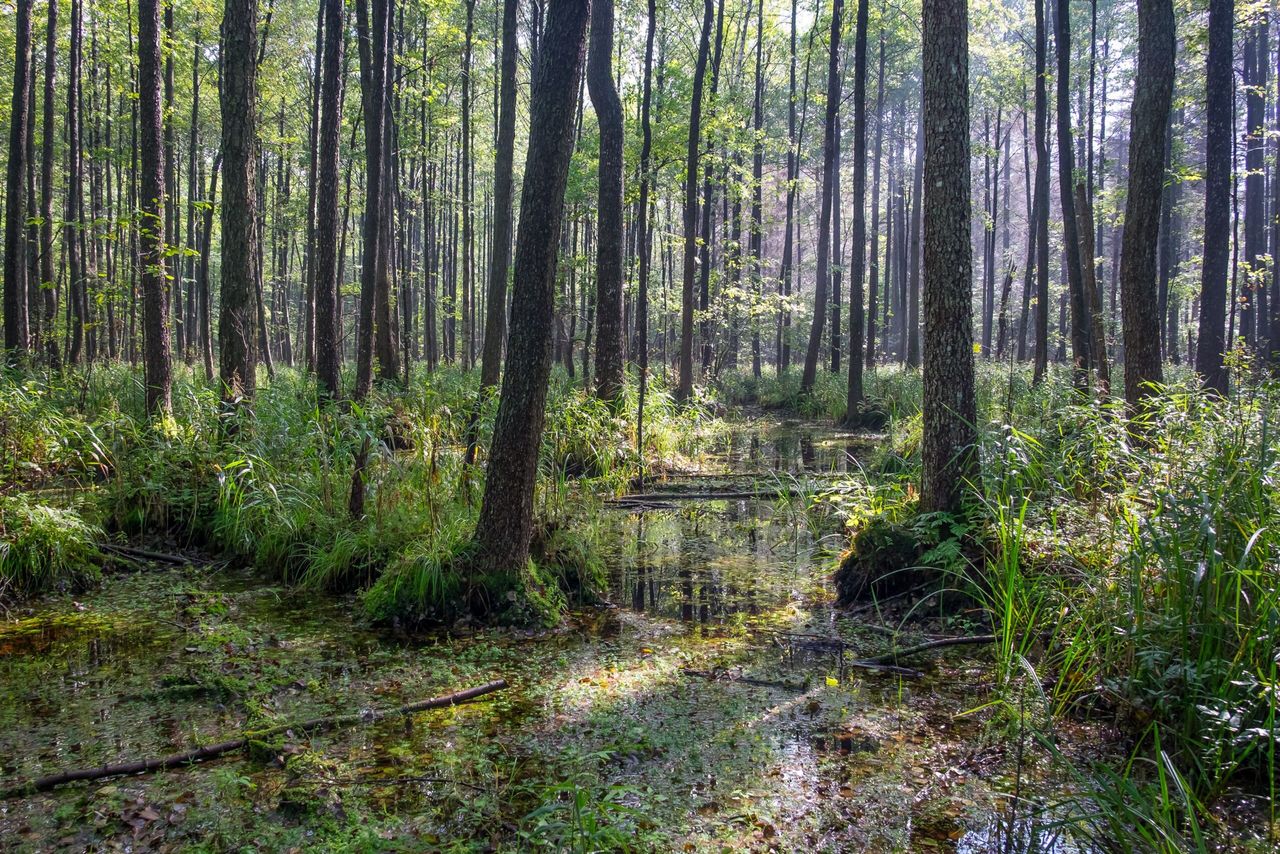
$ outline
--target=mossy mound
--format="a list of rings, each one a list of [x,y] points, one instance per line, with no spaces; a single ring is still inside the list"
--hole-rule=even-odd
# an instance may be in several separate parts
[[[876,601],[899,596],[918,589],[922,595],[942,587],[968,564],[981,563],[983,549],[964,520],[942,513],[919,513],[900,520],[886,516],[873,517],[856,535],[834,576],[838,604],[846,606],[861,602]]]

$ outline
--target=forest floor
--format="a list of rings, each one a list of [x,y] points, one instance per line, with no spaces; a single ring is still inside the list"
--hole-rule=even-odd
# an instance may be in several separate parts
[[[848,538],[806,510],[807,497],[828,477],[858,475],[862,456],[878,438],[755,418],[722,435],[690,458],[694,467],[648,486],[665,497],[600,510],[611,607],[576,607],[557,629],[524,630],[455,624],[449,631],[414,635],[370,627],[350,597],[301,593],[246,569],[192,564],[111,574],[91,593],[46,596],[10,613],[0,630],[0,778],[7,782],[59,770],[164,754],[236,735],[252,714],[282,721],[395,706],[504,677],[512,687],[464,706],[348,729],[171,772],[76,785],[0,804],[0,839],[15,850],[229,850],[387,850],[460,849],[659,850],[1080,851],[1037,796],[1069,785],[1028,735],[990,724],[993,678],[989,652],[970,646],[906,662],[925,671],[922,678],[843,667],[834,648],[774,634],[779,631],[845,638],[853,655],[873,655],[933,633],[957,635],[981,630],[966,614],[925,617],[896,638],[883,629],[902,614],[835,611],[829,575]],[[1104,726],[1058,725],[1061,750],[1098,755],[1115,749],[1117,735]],[[682,500],[673,495],[760,491],[762,472],[792,497]]]

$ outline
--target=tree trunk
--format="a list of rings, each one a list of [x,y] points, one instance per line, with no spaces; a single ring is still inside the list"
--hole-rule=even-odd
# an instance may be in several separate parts
[[[573,138],[575,105],[582,71],[586,26],[590,13],[590,0],[556,0],[551,6],[539,53],[529,139],[516,244],[508,361],[521,369],[504,372],[476,537],[480,568],[515,578],[525,569],[533,530],[533,502],[550,369],[556,259]]]
[[[929,189],[924,211],[924,309],[927,338],[923,371],[924,391],[921,508],[927,511],[954,511],[959,507],[964,480],[975,475],[977,467],[971,307],[972,248],[967,229],[956,225],[970,222],[968,44],[967,0],[924,0],[922,12],[923,47],[924,185]]]
[[[677,399],[683,401],[692,397],[693,379],[693,348],[694,280],[697,264],[698,174],[701,126],[702,95],[709,50],[710,35],[714,14],[713,0],[704,0],[704,16],[692,91],[686,162],[684,217],[684,245],[681,322]]]
[[[596,289],[597,341],[595,359],[596,394],[601,400],[612,401],[618,399],[623,389],[623,230],[623,151],[624,143],[623,110],[612,75],[614,0],[593,0],[589,56],[587,63],[587,83],[599,126],[600,138],[598,177],[598,228]]]
[[[229,403],[254,396],[259,343],[257,277],[258,239],[256,160],[257,0],[225,0],[222,30],[222,68],[220,86],[222,122],[223,183],[220,339],[219,367],[223,398]]]
[[[644,434],[644,411],[648,377],[648,296],[651,255],[649,207],[650,203],[652,135],[651,118],[651,84],[657,12],[656,0],[648,0],[648,17],[643,78],[643,91],[641,107],[641,123],[642,143],[639,168],[640,183],[636,225],[639,260],[637,314],[639,385],[636,436],[636,446],[640,464],[639,480],[642,490],[645,476]]]
[[[1036,272],[1034,331],[1035,339],[1033,381],[1038,384],[1046,377],[1048,363],[1049,262],[1048,247],[1049,185],[1049,155],[1047,139],[1046,40],[1046,27],[1044,11],[1044,0],[1035,0],[1035,144],[1036,156],[1034,202],[1035,218],[1034,233]]]
[[[1206,152],[1204,242],[1195,370],[1201,375],[1204,387],[1225,396],[1228,388],[1228,377],[1223,357],[1229,343],[1224,337],[1227,303],[1227,270],[1231,239],[1230,181],[1233,164],[1233,52],[1234,0],[1210,0],[1206,73]],[[1273,307],[1280,301],[1273,299]]]
[[[864,395],[863,383],[864,305],[864,272],[866,233],[865,206],[866,184],[866,102],[868,4],[867,0],[858,0],[856,16],[854,94],[854,152],[852,250],[849,271],[849,305],[850,309],[848,375],[846,409],[846,422],[852,425],[858,422]]]
[[[883,149],[885,41],[883,27],[879,34],[879,42],[876,111],[876,130],[873,163],[871,211],[872,215],[869,263],[869,289],[867,311],[865,365],[868,370],[874,369],[876,357],[876,319],[880,269],[879,254],[881,161]]]
[[[501,76],[495,156],[494,205],[486,321],[482,358],[481,385],[488,389],[497,385],[506,335],[506,307],[507,281],[511,260],[511,235],[513,220],[513,167],[516,112],[516,86],[518,35],[517,28],[518,0],[503,0],[501,63]]]
[[[57,0],[48,0],[45,58],[45,75],[43,95],[42,140],[42,156],[40,182],[40,279],[44,334],[44,347],[49,365],[56,370],[62,363],[55,330],[57,307],[57,296],[54,267],[53,194],[54,147],[55,139],[54,120],[57,32]]]
[[[29,344],[28,289],[26,262],[26,225],[27,219],[25,187],[28,127],[30,120],[29,86],[32,69],[32,27],[31,0],[17,0],[15,20],[15,52],[10,121],[10,136],[6,180],[3,302],[4,314],[4,346],[9,360],[15,361],[25,359]]]
[[[323,0],[324,24],[323,56],[321,60],[321,88],[326,94],[320,106],[317,158],[317,184],[315,192],[314,279],[315,367],[320,387],[328,397],[335,399],[341,396],[341,364],[337,243],[338,219],[338,181],[341,127],[341,105],[342,72],[345,47],[345,5],[343,0]]]
[[[1139,7],[1138,64],[1130,125],[1129,178],[1125,212],[1125,235],[1120,269],[1122,303],[1126,401],[1134,407],[1150,392],[1146,384],[1162,381],[1159,320],[1157,312],[1156,254],[1165,144],[1173,87],[1176,50],[1173,0],[1145,0]]]
[[[1057,104],[1057,122],[1060,201],[1070,309],[1070,331],[1073,365],[1073,385],[1080,390],[1087,390],[1090,367],[1088,313],[1082,275],[1082,264],[1074,196],[1074,156],[1070,101],[1070,0],[1056,0]]]
[[[843,0],[832,0],[825,113],[822,178],[818,228],[814,311],[801,382],[801,394],[810,393],[815,383],[825,320],[829,281],[830,236],[836,161],[837,123],[841,84],[839,56]]]
[[[160,10],[158,0],[139,0],[139,99],[141,182],[140,217],[143,306],[144,316],[144,368],[147,412],[152,415],[168,415],[171,411],[171,372],[169,319],[165,280],[164,181],[165,173],[161,102]]]

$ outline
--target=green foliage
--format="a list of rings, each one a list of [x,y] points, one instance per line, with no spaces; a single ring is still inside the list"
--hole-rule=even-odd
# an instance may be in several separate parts
[[[98,579],[102,557],[97,546],[102,534],[96,526],[86,522],[76,510],[39,503],[26,496],[0,496],[0,601],[53,589],[78,589]]]
[[[958,552],[955,576],[981,604],[997,635],[998,664],[1011,691],[1026,658],[1037,656],[1039,673],[1049,676],[1046,701],[1055,716],[1106,709],[1126,724],[1145,760],[1131,763],[1123,772],[1086,771],[1107,802],[1156,850],[1172,850],[1193,828],[1197,813],[1236,780],[1276,780],[1277,639],[1280,635],[1280,579],[1274,567],[1280,548],[1280,496],[1276,489],[1280,458],[1274,448],[1280,388],[1247,384],[1226,401],[1205,395],[1188,378],[1164,387],[1138,423],[1130,422],[1119,404],[1098,405],[1071,392],[1065,374],[1032,388],[1022,373],[979,366],[982,473],[965,521],[986,546],[977,556]],[[914,527],[913,497],[920,470],[912,376],[885,372],[891,395],[902,402],[888,442],[868,468],[879,472],[876,483],[843,483],[818,500],[842,511],[857,531]]]
[[[381,388],[360,404],[317,407],[314,381],[294,371],[280,370],[273,382],[261,386],[251,408],[228,413],[210,388],[191,372],[178,373],[174,418],[152,423],[146,418],[138,373],[124,366],[106,366],[82,376],[8,381],[0,389],[0,443],[29,462],[4,471],[0,489],[18,490],[49,482],[79,490],[109,531],[130,537],[153,536],[223,553],[309,591],[364,591],[366,610],[377,619],[443,620],[476,610],[523,622],[551,621],[565,608],[565,593],[588,599],[603,581],[594,533],[580,531],[581,478],[608,492],[625,488],[642,463],[635,449],[636,383],[629,381],[619,407],[597,400],[560,372],[553,377],[541,458],[534,565],[513,575],[474,575],[459,566],[474,529],[484,469],[465,466],[461,454],[473,429],[482,448],[490,439],[498,397],[489,394],[478,406],[476,373],[450,369],[416,375],[407,389]],[[91,563],[69,547],[32,551],[30,538],[49,538],[55,508],[38,508],[20,517],[7,509],[8,539],[25,545],[7,549],[13,590],[23,593],[61,583],[74,565]],[[660,468],[692,435],[712,422],[708,406],[678,407],[659,382],[646,397],[645,464]],[[348,500],[357,452],[367,441],[370,451],[363,475],[366,499],[363,518],[349,518]],[[67,523],[64,532],[92,544],[102,533]],[[20,496],[11,506],[31,509],[37,505]],[[29,554],[66,556],[62,559],[20,557]]]

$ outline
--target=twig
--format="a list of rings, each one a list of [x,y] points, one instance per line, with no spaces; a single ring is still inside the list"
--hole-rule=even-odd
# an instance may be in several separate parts
[[[70,782],[93,780],[165,770],[211,759],[245,748],[252,741],[258,741],[293,730],[311,735],[358,724],[371,724],[390,717],[403,716],[430,709],[455,705],[507,687],[506,680],[499,679],[474,688],[413,703],[392,709],[317,718],[245,733],[242,737],[166,756],[53,774],[0,789],[0,801],[49,790]]]

